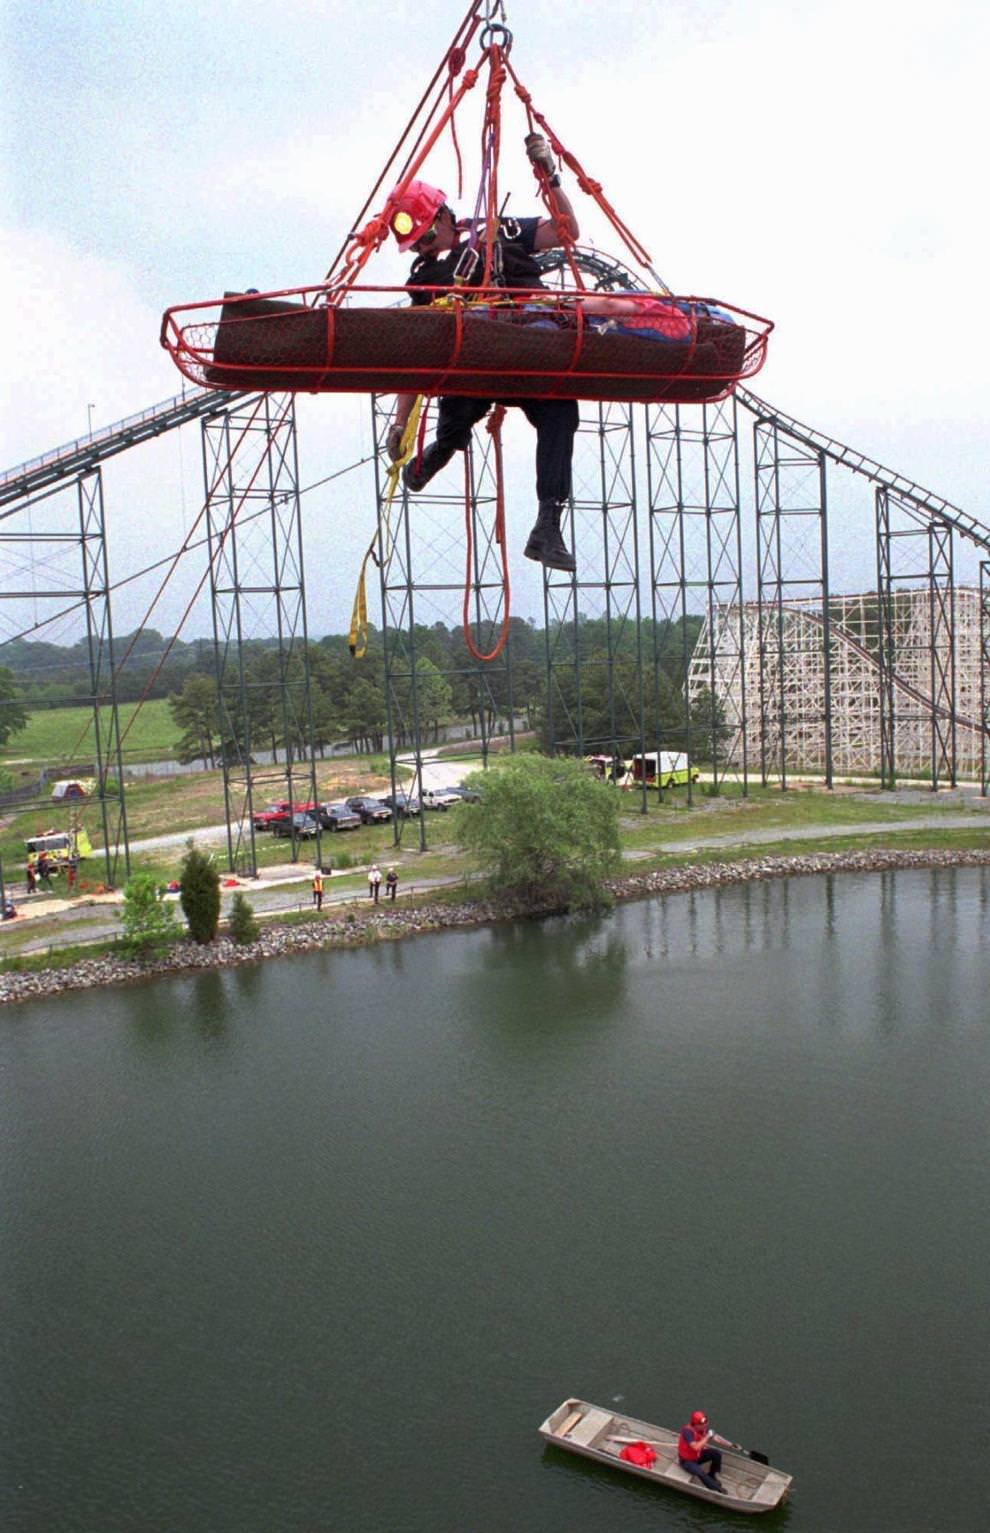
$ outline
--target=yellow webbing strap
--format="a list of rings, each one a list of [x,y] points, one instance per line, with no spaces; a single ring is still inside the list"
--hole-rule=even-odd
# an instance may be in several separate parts
[[[388,559],[391,543],[391,510],[401,471],[413,454],[424,398],[421,394],[416,399],[405,426],[401,441],[399,458],[389,466],[382,511],[383,537],[383,554]],[[363,557],[352,612],[349,636],[349,648],[352,658],[362,659],[367,652],[368,629],[367,618],[366,573],[368,561],[376,558],[375,549],[378,536],[377,531]]]

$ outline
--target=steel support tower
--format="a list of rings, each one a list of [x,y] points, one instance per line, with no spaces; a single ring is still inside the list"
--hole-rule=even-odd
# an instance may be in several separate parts
[[[102,472],[98,466],[45,480],[45,487],[19,500],[12,499],[0,519],[0,557],[3,565],[2,588],[6,634],[0,641],[0,663],[3,657],[3,642],[56,625],[77,629],[81,619],[85,629],[92,721],[81,731],[65,767],[75,774],[93,776],[101,823],[106,884],[113,888],[130,870],[121,734],[108,572]],[[50,794],[40,783],[37,798],[22,800],[20,807],[53,810]]]
[[[573,576],[545,569],[543,582],[546,647],[545,745],[550,753],[608,756],[618,763],[645,749],[645,690],[642,657],[639,542],[636,515],[635,412],[629,404],[584,405],[575,444],[573,501],[565,520],[578,567]],[[597,620],[598,644],[589,643],[587,619]]]
[[[202,440],[212,616],[229,869],[244,876],[257,876],[258,860],[254,814],[272,799],[318,803],[309,669],[295,418],[293,396],[266,395],[232,404],[202,422]],[[301,852],[292,822],[291,860]],[[322,860],[319,832],[314,845],[316,865]]]
[[[957,772],[956,760],[955,609],[952,527],[933,521],[920,525],[902,514],[911,509],[887,486],[877,486],[875,497],[880,640],[881,708],[880,713],[881,777],[884,787],[895,787],[898,760],[928,771],[933,791],[945,783],[955,787]],[[895,691],[897,677],[911,684],[912,692]],[[919,588],[927,594],[923,603],[915,598]]]
[[[696,749],[712,763],[714,790],[729,777],[739,782],[744,794],[748,785],[747,692],[741,612],[742,566],[738,424],[734,399],[700,406],[660,405],[647,408],[649,510],[653,636],[654,736],[657,750],[671,747],[693,756]],[[664,738],[661,717],[664,660],[675,649],[686,681],[678,703],[682,721],[674,739]],[[697,649],[691,642],[689,618],[704,618]],[[693,785],[688,782],[688,803],[692,801]]]
[[[832,718],[832,656],[828,561],[826,460],[823,452],[791,437],[776,420],[757,419],[753,425],[759,628],[760,765],[764,785],[773,777],[786,789],[788,763],[823,769],[826,786],[833,785]],[[794,598],[811,604],[819,621],[789,632],[792,642],[799,633],[808,648],[803,665],[820,672],[823,682],[820,713],[810,700],[818,696],[795,682],[801,668],[799,657],[785,651],[785,607]],[[808,749],[809,738],[822,740],[825,758],[819,761]]]

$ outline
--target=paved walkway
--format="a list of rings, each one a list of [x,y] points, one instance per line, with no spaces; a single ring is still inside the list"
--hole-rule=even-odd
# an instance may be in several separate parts
[[[740,829],[716,835],[660,841],[648,848],[626,854],[629,863],[665,854],[687,854],[721,849],[743,853],[749,848],[791,840],[809,842],[906,830],[990,829],[990,806],[976,810],[968,808],[950,809],[905,820],[860,821],[847,824]],[[2,951],[29,953],[72,942],[74,927],[81,942],[105,940],[119,932],[120,893],[88,898],[84,902],[38,897],[22,902],[23,923],[5,930],[23,932],[23,938]],[[257,880],[239,880],[237,887],[222,889],[222,911],[226,914],[238,889],[246,894],[259,917],[312,908],[311,865],[287,864],[265,869]],[[343,881],[361,874],[361,869],[349,869],[325,875],[324,907],[369,900],[364,881],[345,889]],[[463,882],[459,875],[416,876],[414,858],[405,861],[397,854],[401,894],[418,893]],[[31,937],[30,926],[45,918],[57,918],[60,942],[54,941],[51,932]]]

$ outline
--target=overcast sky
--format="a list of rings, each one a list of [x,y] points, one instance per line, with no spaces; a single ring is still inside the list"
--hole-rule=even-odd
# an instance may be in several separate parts
[[[556,130],[600,182],[675,291],[709,294],[771,317],[777,326],[756,391],[787,412],[843,440],[989,520],[985,483],[987,310],[981,284],[986,263],[986,61],[990,47],[990,5],[978,0],[720,0],[509,0],[514,65]],[[279,288],[321,279],[467,8],[465,2],[319,0],[0,0],[1,258],[4,300],[0,462],[5,468],[80,434],[118,419],[179,391],[183,382],[157,343],[161,312],[170,303],[212,298],[228,287]],[[186,431],[107,474],[110,535],[116,573],[177,544],[197,505],[199,440]],[[368,482],[307,509],[307,541],[325,552],[316,628],[342,625],[349,609],[358,546],[371,534]],[[300,445],[304,483],[352,463],[371,447],[367,400],[307,402]],[[525,117],[512,94],[506,95],[501,180],[517,213],[532,208],[532,179],[522,151]],[[467,205],[478,175],[474,106],[461,133]],[[584,238],[623,255],[593,207],[577,205]],[[458,190],[448,142],[425,169],[453,198]],[[400,281],[407,263],[389,250],[368,271],[372,281]],[[531,503],[509,507],[515,556],[533,510]],[[522,423],[510,441],[528,461],[532,441]]]

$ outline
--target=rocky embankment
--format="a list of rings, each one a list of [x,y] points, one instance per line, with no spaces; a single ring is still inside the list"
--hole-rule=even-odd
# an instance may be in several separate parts
[[[298,925],[275,925],[265,929],[255,943],[239,946],[224,936],[206,947],[184,942],[157,959],[138,961],[111,954],[80,960],[68,967],[31,972],[11,971],[0,976],[0,1004],[59,994],[68,991],[144,979],[159,975],[239,965],[302,952],[359,946],[447,929],[493,923],[500,920],[550,914],[545,909],[509,909],[492,900],[477,899],[454,903],[428,903],[409,908],[383,905],[327,912],[325,918]],[[803,856],[772,856],[686,866],[616,879],[609,886],[616,900],[630,900],[655,895],[671,895],[760,880],[811,875],[966,866],[990,866],[990,851],[870,852],[817,853]]]

